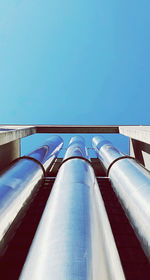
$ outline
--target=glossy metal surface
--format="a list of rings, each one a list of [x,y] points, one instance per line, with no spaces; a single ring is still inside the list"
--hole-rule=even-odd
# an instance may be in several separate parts
[[[85,158],[89,159],[89,158],[86,146],[85,147],[84,139],[80,136],[75,136],[71,138],[68,149],[67,150],[65,155],[64,160],[70,157],[75,156],[85,157]]]
[[[111,180],[113,188],[117,195],[137,235],[145,252],[150,260],[150,172],[140,165],[133,159],[126,158],[118,161],[114,163],[110,169],[109,176]],[[108,166],[108,162],[110,165],[113,158],[114,160],[116,156],[123,155],[114,148],[110,142],[104,143],[104,139],[97,137],[93,139],[93,147],[95,148],[98,155],[107,171]]]
[[[20,278],[24,280],[28,279],[45,280],[51,279],[56,280],[82,280],[103,279],[122,280],[124,277],[116,248],[108,220],[102,199],[99,190],[93,169],[89,163],[82,159],[70,159],[63,164],[60,168],[51,193],[33,241]],[[72,156],[84,156],[88,158],[87,150],[83,138],[78,136],[71,139],[69,147],[66,152],[65,159]]]
[[[39,164],[34,161],[27,159],[21,159],[15,163],[6,171],[0,176],[0,241],[1,241],[9,227],[28,198],[43,176],[43,171]],[[48,142],[43,146],[28,155],[29,156],[39,160],[46,168],[57,154],[63,143],[60,137],[55,136],[50,138]]]
[[[41,163],[46,171],[48,171],[47,170],[52,162],[54,158],[56,158],[59,152],[63,145],[63,141],[61,137],[57,136],[53,135],[55,136],[52,136],[45,142],[43,146],[38,149],[37,149],[28,155],[29,156],[34,158],[41,162]]]
[[[103,136],[95,136],[93,139],[93,146],[95,149],[106,170],[107,170],[110,164],[116,159],[123,156],[124,154],[119,151],[113,146],[112,146],[111,142],[110,142],[102,137]]]

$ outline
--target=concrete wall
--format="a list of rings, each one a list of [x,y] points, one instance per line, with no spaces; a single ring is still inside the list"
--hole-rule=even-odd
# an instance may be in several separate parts
[[[9,142],[9,143],[2,145],[0,145],[0,170],[2,170],[2,169],[7,167],[13,160],[20,156],[20,139],[17,139],[17,140]]]

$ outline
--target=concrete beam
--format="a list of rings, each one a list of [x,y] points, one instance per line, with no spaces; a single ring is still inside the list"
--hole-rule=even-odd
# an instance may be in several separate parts
[[[150,126],[127,126],[123,125],[119,126],[115,125],[31,125],[33,126],[27,125],[0,125],[0,145],[8,143],[17,139],[18,139],[37,133],[78,133],[82,134],[82,133],[86,134],[86,133],[90,134],[107,133],[119,133],[126,136],[130,137],[130,138],[150,144]]]
[[[86,133],[90,134],[107,133],[119,133],[119,131],[118,126],[100,125],[36,125],[37,131],[37,133],[74,133],[78,133],[82,134],[82,133],[86,134]]]

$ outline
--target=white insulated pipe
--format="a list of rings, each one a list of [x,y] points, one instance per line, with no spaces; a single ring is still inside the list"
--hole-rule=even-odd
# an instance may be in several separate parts
[[[88,159],[88,154],[82,137],[77,136],[72,138],[64,158],[64,163],[61,165],[52,190],[30,249],[19,280],[37,279],[35,280],[46,280],[50,279],[57,280],[92,280],[103,279],[120,280],[125,279],[108,219],[93,169]]]
[[[127,157],[115,148],[112,143],[106,140],[102,136],[97,136],[93,138],[93,146],[99,158],[102,162],[106,171],[107,171],[112,183],[112,186],[122,205],[128,218],[145,252],[150,260],[150,172],[147,170],[135,160],[127,155]]]

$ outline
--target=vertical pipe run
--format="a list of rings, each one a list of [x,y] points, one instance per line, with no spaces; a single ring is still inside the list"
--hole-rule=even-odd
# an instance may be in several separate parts
[[[45,141],[44,145],[38,149],[37,149],[29,154],[27,155],[33,158],[38,160],[43,166],[46,172],[52,162],[57,156],[59,152],[63,145],[63,141],[61,137],[60,136],[56,136],[54,135],[47,139],[47,141]]]
[[[124,276],[112,234],[104,206],[98,187],[93,169],[90,164],[84,159],[88,160],[88,155],[83,138],[78,136],[72,138],[64,158],[64,162],[60,168],[52,190],[32,244],[20,278],[24,280],[28,279],[45,280],[51,279],[56,280],[79,280],[114,279],[123,280]],[[83,159],[79,158],[70,158],[75,157],[83,157]]]
[[[21,158],[16,162],[9,167],[0,177],[0,243],[5,235],[5,234],[21,209],[25,204],[32,192],[38,185],[40,181],[43,176],[43,171],[40,165],[41,164],[47,170],[48,166],[53,160],[57,155],[63,144],[63,142],[61,138],[57,136],[49,137],[49,140],[40,148],[34,151],[27,156],[31,158]],[[38,160],[40,163],[39,165],[38,162],[32,160],[32,158]]]
[[[111,180],[113,188],[121,203],[139,240],[145,252],[150,260],[150,172],[143,167],[139,164],[133,158],[127,157],[121,158],[122,154],[108,141],[101,137],[97,136],[93,138],[93,145],[99,158],[102,162],[107,172],[109,169],[109,176]],[[117,158],[118,160],[114,162]]]

